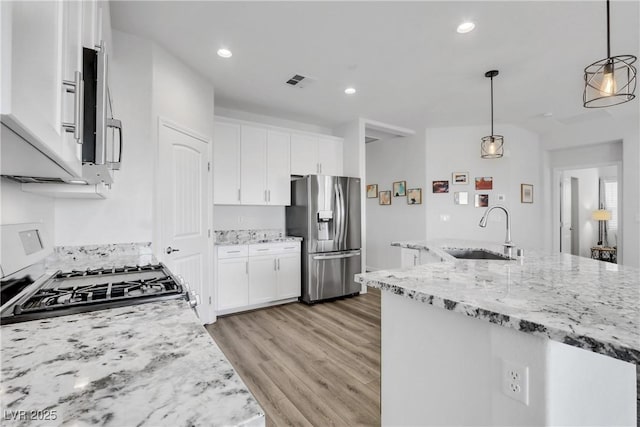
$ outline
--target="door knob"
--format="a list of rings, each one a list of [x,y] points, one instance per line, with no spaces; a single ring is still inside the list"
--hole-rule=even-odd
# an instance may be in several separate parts
[[[171,254],[172,252],[176,252],[180,250],[178,249],[174,249],[169,246],[169,247],[166,248],[166,252],[167,254]]]

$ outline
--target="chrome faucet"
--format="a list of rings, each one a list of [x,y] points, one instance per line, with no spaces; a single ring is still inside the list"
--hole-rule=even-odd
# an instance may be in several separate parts
[[[497,205],[487,209],[484,214],[479,223],[479,227],[485,228],[487,224],[488,217],[491,211],[495,209],[500,209],[505,212],[506,218],[506,236],[504,244],[504,252],[508,257],[512,258],[512,250],[514,246],[511,240],[511,231],[510,214],[509,210],[505,206]]]

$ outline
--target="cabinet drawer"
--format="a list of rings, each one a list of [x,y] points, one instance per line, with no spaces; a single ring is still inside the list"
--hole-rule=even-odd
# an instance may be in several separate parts
[[[300,251],[300,242],[294,241],[292,242],[286,242],[270,243],[249,245],[249,256],[268,255],[274,254],[289,253],[295,253]]]
[[[229,246],[219,246],[217,249],[217,255],[218,259],[220,259],[246,257],[248,256],[248,245],[231,245]]]

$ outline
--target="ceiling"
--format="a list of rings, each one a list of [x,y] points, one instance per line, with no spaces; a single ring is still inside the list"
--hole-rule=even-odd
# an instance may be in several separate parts
[[[495,80],[495,122],[513,123],[538,132],[597,117],[622,118],[638,113],[639,100],[602,110],[588,110],[582,107],[583,71],[585,66],[606,56],[605,1],[597,1],[347,2],[254,2],[116,1],[111,3],[113,28],[150,39],[163,46],[211,81],[215,87],[216,105],[314,123],[331,127],[361,116],[402,126],[451,126],[489,124],[489,80],[483,76],[486,70],[499,69],[500,75]],[[640,1],[611,1],[612,55],[627,54],[638,56],[640,35]],[[303,89],[288,86],[284,82],[296,73],[314,78],[315,82]],[[464,20],[474,20],[477,29],[467,34],[458,34],[455,27]],[[219,58],[215,51],[224,46],[233,51],[233,58]],[[343,92],[347,86],[354,86],[358,92],[350,97]]]

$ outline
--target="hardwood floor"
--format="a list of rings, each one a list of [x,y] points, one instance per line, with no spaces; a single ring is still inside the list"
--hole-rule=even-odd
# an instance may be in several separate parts
[[[296,303],[218,318],[217,322],[206,327],[266,412],[268,426],[302,425],[327,426],[380,426],[380,292],[371,288],[368,293],[356,297],[310,306]]]

